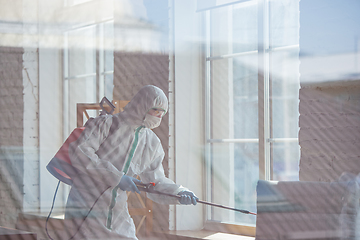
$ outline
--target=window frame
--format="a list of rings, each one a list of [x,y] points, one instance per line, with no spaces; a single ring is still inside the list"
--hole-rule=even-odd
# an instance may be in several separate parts
[[[69,92],[70,90],[69,81],[80,78],[87,77],[95,77],[96,101],[99,102],[102,97],[100,96],[105,96],[105,79],[107,75],[113,75],[115,71],[105,71],[105,59],[104,36],[104,24],[113,23],[113,19],[103,21],[92,24],[86,24],[72,28],[68,29],[63,33],[64,39],[64,47],[62,51],[62,107],[63,111],[62,120],[63,123],[62,136],[64,140],[68,137],[70,133],[73,129],[70,129],[69,102]],[[68,36],[68,32],[71,31],[87,28],[88,27],[95,27],[96,46],[94,50],[95,50],[95,72],[70,76],[69,71],[69,57]],[[70,186],[64,184],[63,189],[64,193],[62,195],[64,199],[64,203],[66,203],[66,197],[70,190]]]
[[[270,0],[257,0],[258,20],[258,50],[245,52],[241,52],[216,56],[211,56],[211,21],[210,10],[223,7],[223,5],[204,10],[206,28],[205,33],[205,85],[205,157],[206,161],[204,162],[206,186],[206,199],[211,199],[212,190],[211,181],[211,143],[259,143],[259,179],[264,180],[273,180],[273,157],[272,144],[280,142],[298,142],[298,138],[274,138],[272,132],[272,103],[271,99],[272,95],[272,77],[270,69],[270,59],[271,53],[295,48],[299,49],[299,45],[290,45],[283,47],[271,48],[270,43],[269,4]],[[216,60],[246,55],[258,54],[258,129],[259,131],[258,138],[248,139],[211,139],[211,83],[212,79],[211,72],[211,62]],[[251,236],[255,236],[255,226],[239,225],[212,221],[211,216],[212,212],[211,207],[206,207],[205,229],[213,231],[216,230],[226,232]],[[228,5],[239,4],[239,2],[235,2]],[[249,4],[249,0],[243,3]]]
[[[108,23],[113,23],[114,21],[112,18],[107,20],[103,21],[92,24],[88,24],[69,29],[64,33],[63,65],[63,113],[64,111],[63,118],[64,127],[63,136],[65,140],[72,129],[69,129],[69,83],[71,80],[86,77],[95,77],[96,101],[99,102],[104,95],[105,97],[105,80],[106,76],[110,76],[114,74],[114,70],[106,70],[105,65],[104,29],[104,25]],[[84,74],[72,75],[70,77],[69,70],[69,57],[68,36],[68,32],[71,31],[87,28],[88,27],[95,27],[95,35],[96,39],[95,48],[95,72],[88,73]]]

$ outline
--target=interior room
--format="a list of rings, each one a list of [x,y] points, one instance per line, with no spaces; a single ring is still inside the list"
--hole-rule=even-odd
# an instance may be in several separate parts
[[[113,190],[114,206],[123,200],[125,215],[129,215],[130,227],[110,227],[103,221],[104,232],[119,234],[116,239],[152,240],[167,239],[249,240],[360,239],[360,2],[356,0],[51,0],[0,0],[0,139],[0,239],[106,239],[93,229],[93,238],[80,236],[81,228],[93,228],[86,222],[94,212],[92,207],[103,202],[101,193],[87,213],[71,220],[65,216],[78,179],[84,175],[113,180],[106,192],[110,195],[101,211],[116,222],[117,214],[110,215],[110,197]],[[122,169],[111,163],[121,161],[111,157],[112,149],[97,150],[115,128],[103,119],[124,119],[132,108],[141,109],[132,99],[144,97],[143,87],[155,89],[158,96],[142,116],[139,130],[133,131],[124,156]],[[85,139],[88,132],[104,138],[91,148],[97,160],[88,157],[84,172],[75,162],[76,150],[72,151],[75,141],[69,137],[80,128]],[[150,196],[166,194],[152,191],[166,186],[167,180],[178,189],[163,196],[168,202],[158,202]],[[128,177],[133,185],[136,178],[144,184],[139,194],[123,188],[120,182]],[[151,127],[145,123],[151,109],[163,113],[159,127]],[[125,138],[121,123],[117,133],[122,142]],[[158,143],[157,150],[153,150],[149,135]],[[125,233],[133,229],[135,236],[127,239]],[[187,195],[198,201],[184,204]],[[94,182],[88,188],[95,191],[98,181]],[[71,176],[66,165],[76,169]],[[67,155],[69,160],[58,159],[61,154]],[[164,100],[160,108],[160,94]],[[127,121],[129,127],[136,122]]]

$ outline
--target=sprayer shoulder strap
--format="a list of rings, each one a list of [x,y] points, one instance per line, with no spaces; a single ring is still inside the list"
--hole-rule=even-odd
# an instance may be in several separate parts
[[[112,122],[109,131],[108,135],[102,141],[96,153],[105,152],[109,151],[111,147],[107,142],[106,140],[119,129],[119,125],[120,123],[117,117],[112,116]]]
[[[111,124],[108,136],[109,136],[115,132],[117,132],[115,131],[119,128],[119,124],[120,122],[118,118],[118,117],[112,116],[112,124]]]

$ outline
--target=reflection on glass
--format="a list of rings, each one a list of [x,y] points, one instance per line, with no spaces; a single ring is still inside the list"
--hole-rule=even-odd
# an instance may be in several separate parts
[[[212,197],[214,202],[232,206],[241,209],[252,211],[256,210],[256,203],[255,192],[256,184],[259,178],[259,172],[258,121],[258,117],[257,54],[250,54],[235,58],[212,61],[211,98],[211,123],[212,125],[211,138],[220,141],[243,141],[240,143],[215,143],[211,145],[212,163],[212,187],[213,193]],[[212,209],[212,220],[249,225],[254,225],[256,221],[254,217],[221,209]]]
[[[88,27],[79,29],[68,32],[68,43],[69,51],[68,49],[69,59],[69,75],[70,77],[78,75],[96,73],[96,49],[94,48],[96,39],[95,34],[95,26]]]
[[[71,79],[69,82],[69,129],[74,129],[77,127],[76,124],[76,112],[77,114],[76,105],[78,103],[96,103],[96,81],[95,77],[89,77],[85,78]],[[96,115],[92,116],[93,117]]]
[[[233,94],[234,104],[233,108],[234,114],[233,118],[234,120],[234,138],[238,139],[247,138],[258,138],[258,85],[257,54],[251,54],[240,57],[234,58],[233,63]]]
[[[235,187],[235,207],[239,209],[244,209],[252,212],[256,212],[256,185],[259,179],[259,158],[258,153],[259,151],[257,143],[240,143],[235,145],[234,152],[235,165],[234,163],[235,171],[234,177]],[[246,215],[241,213],[235,212],[235,222],[240,224],[256,226],[255,225],[256,218],[251,215]]]
[[[271,48],[283,47],[295,45],[299,45],[299,2],[292,0],[271,0],[269,3],[269,25],[271,34],[270,35],[270,44]]]
[[[114,26],[113,21],[105,23],[104,24],[104,36],[103,34],[104,42],[104,68],[105,72],[114,70]]]
[[[256,51],[258,47],[258,31],[257,29],[258,25],[257,6],[253,1],[246,3],[242,3],[220,8],[215,9],[211,11],[211,43],[212,51],[211,56],[219,56],[229,54],[246,52],[251,51]]]
[[[212,79],[211,83],[212,93],[212,121],[213,133],[212,138],[216,139],[221,138],[258,138],[258,109],[258,88],[257,84],[258,80],[257,69],[257,54],[251,54],[245,56],[227,59],[212,61]]]
[[[107,97],[110,101],[113,100],[113,88],[114,90],[113,76],[111,73],[110,75],[106,75],[105,78],[105,89],[104,87],[105,93],[105,97]]]
[[[269,1],[263,16],[258,16],[258,8],[256,0],[218,8],[210,11],[210,54],[209,60],[210,92],[210,130],[211,178],[212,200],[221,203],[256,212],[256,186],[259,179],[259,152],[264,153],[271,164],[265,165],[266,169],[261,169],[261,176],[266,171],[271,173],[269,176],[276,180],[298,180],[299,148],[298,142],[299,68],[299,24],[298,17],[299,3],[291,0],[281,0],[277,1]],[[255,218],[239,213],[232,213],[219,209],[212,209],[211,220],[255,226]],[[259,134],[266,137],[264,149],[270,147],[270,152],[259,148]],[[259,114],[265,115],[264,129],[259,126]],[[263,30],[264,42],[258,42],[258,29]],[[258,51],[259,46],[266,51],[259,56]],[[265,69],[259,69],[259,60]],[[263,24],[257,20],[264,20]],[[259,89],[263,91],[259,96]]]
[[[274,142],[271,144],[273,164],[273,180],[285,181],[288,180],[298,180],[299,170],[300,149],[297,138],[298,138],[299,126],[298,120],[299,118],[299,88],[300,84],[299,79],[299,48],[295,46],[295,47],[277,51],[271,53],[270,60],[272,64],[271,71],[271,98],[272,120],[272,138]]]
[[[297,141],[288,141],[286,142],[272,143],[273,159],[273,180],[280,181],[295,181],[299,180],[299,168],[300,150],[299,145]]]
[[[212,144],[212,187],[212,201],[218,203],[241,209],[250,210],[248,211],[256,212],[256,194],[255,190],[259,175],[258,152],[258,143],[220,143]],[[217,221],[249,225],[255,225],[256,217],[227,210],[216,208],[212,208],[212,220]]]
[[[299,61],[298,57],[299,49],[295,48],[290,50],[274,52],[271,55],[272,68],[271,69],[271,80],[272,84],[271,88],[271,92],[273,127],[273,138],[297,138],[298,134],[298,119],[299,113],[298,109],[299,99],[299,89],[300,85],[299,74]]]

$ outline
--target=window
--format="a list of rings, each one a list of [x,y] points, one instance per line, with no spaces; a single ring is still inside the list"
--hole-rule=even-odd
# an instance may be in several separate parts
[[[226,4],[211,8],[205,12],[206,18],[206,147],[207,199],[214,202],[256,212],[256,184],[259,179],[276,180],[298,180],[298,169],[300,153],[298,141],[299,66],[299,0],[261,0],[259,1],[237,1],[233,4]],[[207,212],[207,220],[251,226],[255,226],[256,217],[217,208],[209,208]]]
[[[76,103],[94,103],[98,102],[105,96],[112,101],[113,87],[113,70],[114,66],[113,51],[113,21],[106,22],[78,28],[66,32],[65,37],[66,46],[64,52],[64,124],[65,128],[64,136],[68,136],[71,131],[76,127]],[[93,113],[89,110],[90,116],[96,116],[97,114],[94,109]]]

